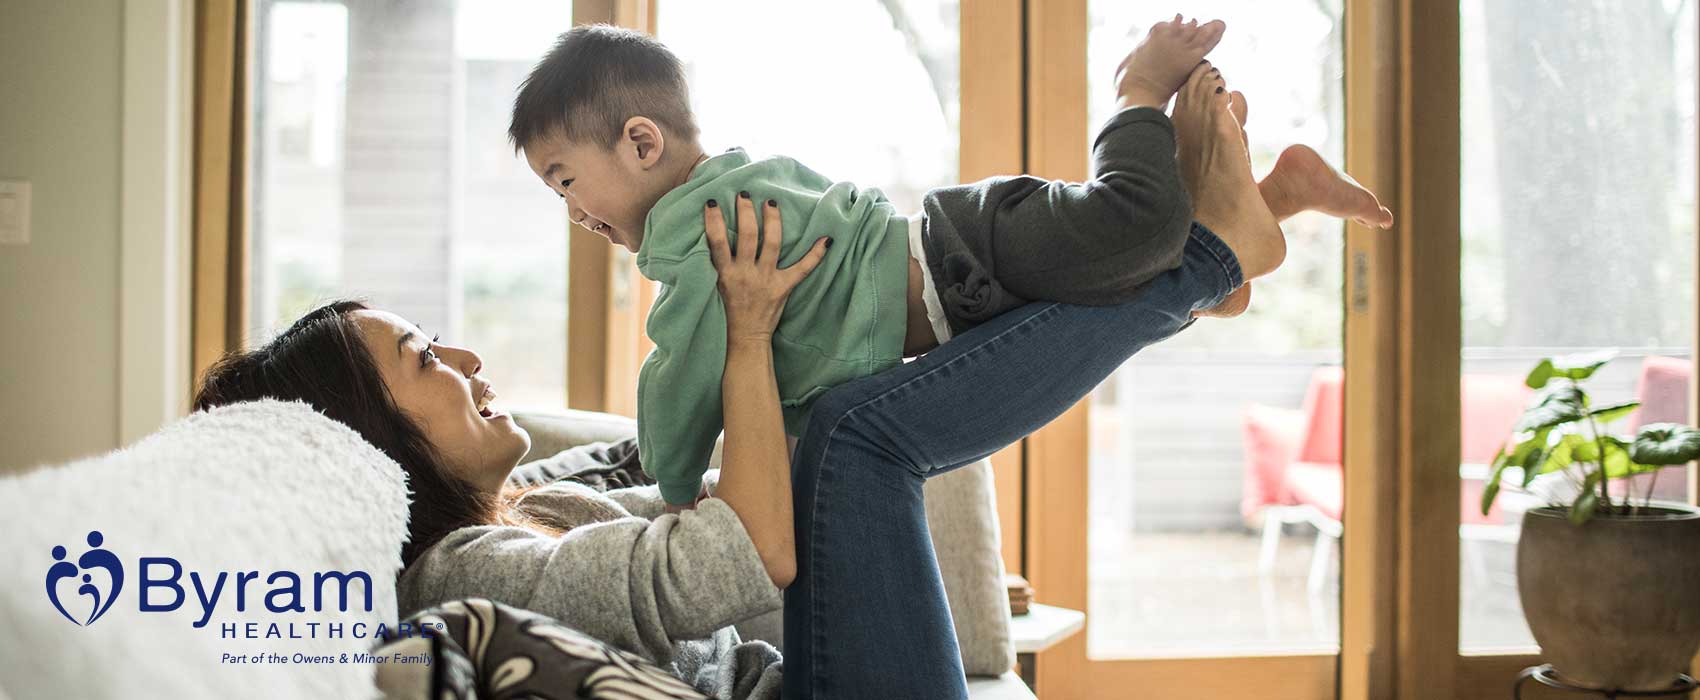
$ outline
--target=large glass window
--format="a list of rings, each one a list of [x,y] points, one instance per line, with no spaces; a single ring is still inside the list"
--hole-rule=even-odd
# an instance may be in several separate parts
[[[1521,512],[1545,498],[1511,487],[1485,517],[1478,508],[1482,475],[1528,396],[1520,381],[1541,357],[1615,347],[1620,356],[1586,384],[1596,401],[1643,400],[1643,409],[1609,427],[1626,433],[1647,422],[1687,421],[1687,387],[1692,375],[1695,272],[1695,7],[1675,0],[1617,3],[1565,0],[1543,3],[1539,11],[1493,0],[1463,0],[1461,7],[1463,382],[1463,419],[1460,638],[1466,652],[1535,648],[1516,596],[1515,551]],[[1686,497],[1686,475],[1678,468],[1630,484],[1635,493],[1680,500]]]
[[[959,3],[955,0],[854,0],[822,4],[761,0],[733,5],[686,0],[663,0],[658,7],[658,35],[685,63],[704,148],[711,154],[730,147],[743,147],[754,157],[789,155],[830,179],[881,189],[902,212],[918,211],[925,190],[957,182],[959,103]]]
[[[513,91],[557,35],[570,27],[571,6],[563,0],[462,0],[305,2],[259,1],[254,115],[251,340],[262,341],[320,302],[357,295],[483,355],[486,374],[510,404],[560,407],[565,401],[567,229],[565,210],[530,172],[505,139]]]
[[[1255,283],[1251,311],[1232,322],[1206,320],[1134,358],[1093,394],[1090,416],[1089,654],[1095,658],[1297,652],[1334,653],[1339,640],[1338,549],[1342,503],[1341,422],[1342,224],[1334,219],[1305,213],[1285,223],[1290,253],[1282,270]],[[1261,179],[1287,144],[1306,143],[1338,166],[1343,150],[1341,3],[1322,0],[1188,2],[1186,13],[1229,23],[1223,42],[1209,57],[1250,104],[1248,129],[1254,173]],[[1174,15],[1173,3],[1096,0],[1090,4],[1089,63],[1090,125],[1093,132],[1112,115],[1115,68],[1154,22]]]

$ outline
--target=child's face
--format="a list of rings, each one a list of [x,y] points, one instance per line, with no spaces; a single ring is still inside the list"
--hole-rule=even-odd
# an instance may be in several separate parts
[[[672,185],[666,182],[660,166],[663,144],[659,128],[647,119],[638,117],[630,121],[618,142],[611,148],[569,140],[559,130],[524,146],[525,156],[531,168],[549,188],[563,198],[569,208],[569,220],[635,253],[642,244],[644,222],[650,208]]]

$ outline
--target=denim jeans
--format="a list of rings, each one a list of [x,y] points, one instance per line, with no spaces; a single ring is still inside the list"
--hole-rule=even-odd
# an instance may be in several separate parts
[[[1243,282],[1238,262],[1222,241],[1195,223],[1180,267],[1151,281],[1132,304],[1096,307],[1033,302],[967,331],[917,361],[836,387],[817,400],[794,458],[793,477],[798,576],[785,593],[784,697],[790,700],[965,698],[966,688],[956,640],[926,522],[922,486],[926,479],[983,458],[1040,428],[1078,402],[1137,351],[1176,334],[1192,322],[1191,312],[1212,307]]]

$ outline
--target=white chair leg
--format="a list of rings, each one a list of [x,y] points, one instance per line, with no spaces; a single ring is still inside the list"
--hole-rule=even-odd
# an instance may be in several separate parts
[[[1313,595],[1320,594],[1324,589],[1333,552],[1334,539],[1326,531],[1319,529],[1317,533],[1308,580],[1308,590]]]
[[[1258,567],[1260,575],[1266,575],[1272,572],[1275,564],[1283,528],[1282,519],[1278,518],[1271,507],[1264,510],[1262,514],[1262,537]]]

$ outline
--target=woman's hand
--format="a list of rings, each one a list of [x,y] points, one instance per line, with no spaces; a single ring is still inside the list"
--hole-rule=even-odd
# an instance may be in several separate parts
[[[704,208],[704,223],[712,262],[718,273],[718,284],[726,314],[729,345],[740,339],[770,340],[789,294],[824,258],[830,239],[820,238],[801,260],[787,268],[778,268],[783,234],[779,209],[776,201],[768,199],[763,208],[765,240],[758,231],[755,203],[746,192],[736,200],[736,222],[738,237],[735,250],[728,243],[726,225],[717,203],[712,200]]]
[[[736,512],[774,585],[784,589],[795,578],[797,569],[794,538],[789,456],[772,356],[772,335],[790,293],[824,258],[828,239],[819,240],[801,260],[787,269],[778,267],[783,236],[778,205],[770,199],[765,205],[765,240],[758,234],[755,204],[745,193],[736,202],[737,250],[729,248],[723,216],[714,202],[705,207],[705,230],[727,319],[727,351],[721,385],[725,436],[721,476],[716,495]]]

